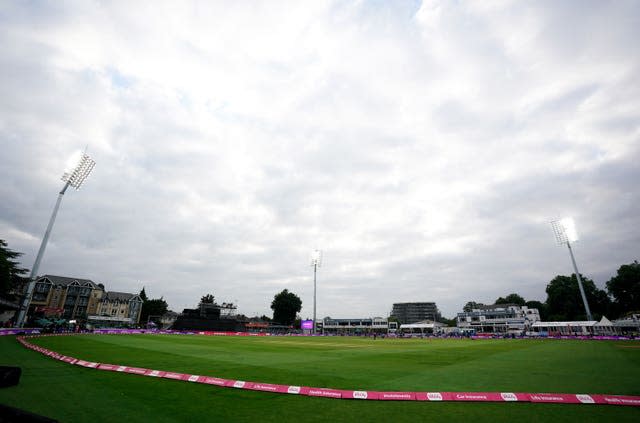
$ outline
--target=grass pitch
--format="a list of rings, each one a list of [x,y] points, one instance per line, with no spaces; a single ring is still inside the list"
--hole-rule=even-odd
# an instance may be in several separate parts
[[[278,384],[380,391],[463,391],[640,394],[640,342],[529,340],[401,340],[387,339],[284,337],[219,337],[164,335],[82,335],[69,337],[32,338],[31,342],[64,354],[91,361]],[[112,422],[121,419],[128,422],[243,421],[259,422],[316,421],[509,421],[640,421],[640,409],[631,407],[513,403],[452,403],[337,400],[248,391],[87,369],[62,363],[21,347],[12,336],[0,338],[0,365],[20,365],[24,372],[19,386],[0,390],[0,402],[52,417],[64,422]]]

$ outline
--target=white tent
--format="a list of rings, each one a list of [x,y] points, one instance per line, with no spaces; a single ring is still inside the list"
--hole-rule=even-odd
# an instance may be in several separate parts
[[[608,335],[615,334],[615,329],[613,323],[608,319],[604,316],[603,316],[600,321],[593,326],[598,334],[604,334]]]
[[[532,329],[537,332],[548,332],[549,334],[572,335],[584,335],[593,334],[594,330],[594,326],[599,322],[595,321],[555,321],[549,322],[537,321],[532,325]]]
[[[402,324],[400,327],[400,331],[404,333],[418,333],[422,334],[427,333],[434,333],[438,332],[440,328],[447,326],[447,325],[439,322],[435,322],[430,320],[423,321],[409,324]]]
[[[615,333],[614,325],[604,315],[600,321],[562,321],[546,322],[540,321],[536,322],[532,325],[532,329],[537,332],[549,332],[549,334],[572,335],[609,335]]]

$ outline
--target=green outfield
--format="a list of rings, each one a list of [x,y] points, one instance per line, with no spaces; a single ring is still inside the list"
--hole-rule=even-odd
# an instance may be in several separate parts
[[[384,339],[285,337],[224,337],[161,335],[82,335],[34,338],[30,342],[84,360],[233,379],[291,385],[379,391],[436,391],[542,392],[640,395],[640,342],[609,341]],[[23,370],[20,385],[0,390],[0,402],[49,416],[64,422],[169,422],[250,421],[254,422],[365,421],[413,422],[420,421],[470,421],[504,422],[541,421],[640,421],[640,408],[609,406],[514,403],[457,403],[447,402],[338,400],[240,390],[82,368],[53,360],[19,345],[15,337],[0,337],[0,365],[19,365]]]

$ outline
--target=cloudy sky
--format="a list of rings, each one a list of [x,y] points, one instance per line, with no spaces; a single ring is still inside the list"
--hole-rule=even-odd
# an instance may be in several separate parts
[[[0,235],[13,250],[23,252],[23,266],[31,268],[60,187],[66,160],[74,151],[85,148],[98,164],[83,188],[66,193],[39,273],[92,279],[114,291],[137,292],[144,286],[151,297],[164,297],[175,311],[195,306],[202,294],[213,293],[219,301],[237,302],[241,314],[270,314],[272,296],[286,288],[302,297],[304,318],[313,314],[313,272],[308,259],[313,248],[324,251],[318,275],[318,316],[349,317],[387,316],[394,302],[435,301],[445,316],[453,317],[469,299],[487,303],[512,292],[544,302],[546,284],[556,275],[573,273],[568,250],[556,244],[549,221],[573,215],[581,239],[573,247],[580,271],[602,288],[619,266],[640,258],[640,1],[346,1],[90,2],[0,1]]]

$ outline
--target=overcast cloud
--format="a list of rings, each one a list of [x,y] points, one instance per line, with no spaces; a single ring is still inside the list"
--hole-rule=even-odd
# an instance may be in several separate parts
[[[270,314],[272,296],[286,288],[302,297],[304,318],[313,314],[313,273],[308,261],[311,249],[322,249],[324,258],[318,273],[318,316],[347,317],[387,316],[394,302],[435,301],[445,316],[453,317],[468,300],[489,303],[512,292],[544,302],[546,285],[555,275],[573,273],[567,249],[556,245],[549,221],[573,215],[581,239],[573,246],[580,271],[602,288],[619,266],[639,259],[640,233],[640,1],[364,1],[40,2],[0,1],[0,235],[13,250],[23,252],[23,266],[31,268],[58,193],[65,161],[76,150],[86,148],[98,164],[81,190],[66,193],[39,273],[91,279],[114,291],[137,292],[144,286],[151,297],[164,297],[175,311],[195,306],[203,294],[213,293],[219,301],[237,302],[241,314]]]

